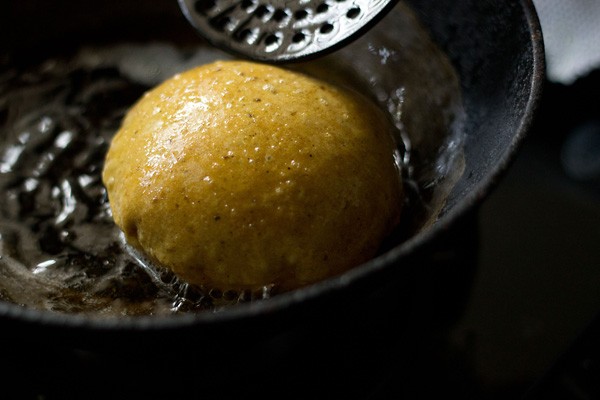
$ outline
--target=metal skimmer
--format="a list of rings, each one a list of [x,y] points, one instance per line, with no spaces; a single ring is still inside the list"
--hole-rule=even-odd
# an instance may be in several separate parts
[[[268,62],[286,62],[311,58],[335,50],[362,34],[390,9],[398,0],[178,0],[183,13],[193,26],[212,44],[237,55],[256,60]]]

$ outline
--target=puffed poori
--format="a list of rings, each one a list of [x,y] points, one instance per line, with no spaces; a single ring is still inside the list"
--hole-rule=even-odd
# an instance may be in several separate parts
[[[128,243],[142,251],[159,265],[170,269],[185,281],[210,288],[239,289],[275,285],[282,290],[289,290],[341,273],[375,256],[383,240],[399,222],[403,194],[401,176],[396,158],[398,150],[388,121],[382,111],[358,93],[279,67],[243,61],[218,61],[178,74],[148,92],[130,109],[112,142],[105,161],[103,176],[115,222],[122,230]]]

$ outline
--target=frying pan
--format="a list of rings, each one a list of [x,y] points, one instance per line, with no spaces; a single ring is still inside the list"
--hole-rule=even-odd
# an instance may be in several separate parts
[[[184,388],[189,392],[226,393],[236,387],[239,395],[247,394],[252,383],[260,382],[275,391],[294,386],[299,397],[311,394],[310,389],[328,383],[333,394],[342,388],[360,390],[366,379],[339,379],[335,376],[366,376],[373,371],[382,374],[389,370],[386,362],[407,365],[402,371],[411,371],[410,362],[430,337],[423,333],[443,329],[456,318],[475,269],[477,240],[476,223],[477,209],[509,167],[532,122],[544,80],[544,60],[542,34],[531,0],[404,0],[415,10],[439,46],[445,51],[459,75],[465,112],[464,172],[450,194],[436,224],[371,261],[337,277],[263,301],[235,306],[220,312],[154,317],[107,319],[40,311],[0,301],[0,326],[6,358],[16,366],[11,379],[57,388],[57,374],[36,374],[37,380],[17,372],[35,365],[38,370],[60,369],[65,377],[72,376],[71,389],[77,384],[102,392],[95,382],[108,379],[102,371],[111,371],[109,378],[137,392],[149,395]],[[41,60],[63,50],[90,43],[103,44],[125,39],[142,40],[160,38],[188,42],[198,39],[173,0],[140,3],[126,0],[101,2],[56,0],[52,2],[26,0],[5,2],[0,20],[2,49],[19,57]],[[468,254],[458,262],[439,262],[451,252]],[[141,379],[154,385],[136,385]]]

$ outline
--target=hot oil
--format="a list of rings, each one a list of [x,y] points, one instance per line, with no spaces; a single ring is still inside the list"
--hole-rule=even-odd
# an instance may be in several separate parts
[[[0,299],[29,307],[69,313],[93,313],[101,315],[138,315],[217,310],[222,306],[266,298],[274,294],[269,286],[253,291],[206,290],[186,284],[164,269],[155,267],[127,245],[113,221],[101,175],[105,153],[128,108],[148,89],[175,74],[193,66],[226,57],[208,48],[183,49],[164,43],[139,45],[126,43],[108,47],[83,49],[70,57],[51,59],[39,65],[22,68],[6,63],[0,77]],[[456,78],[446,59],[431,43],[407,9],[399,8],[379,26],[357,42],[337,53],[312,63],[293,67],[339,84],[349,85],[368,95],[386,109],[398,135],[398,161],[402,168],[406,197],[402,223],[392,242],[403,240],[434,222],[443,205],[443,201],[462,172],[460,124],[460,95]],[[402,29],[389,29],[390,18],[401,18]]]

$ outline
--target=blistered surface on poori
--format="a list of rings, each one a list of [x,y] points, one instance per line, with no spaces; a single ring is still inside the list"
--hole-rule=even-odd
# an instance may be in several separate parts
[[[142,250],[153,260],[171,269],[186,281],[211,288],[228,289],[252,288],[273,284],[284,290],[304,285],[337,274],[372,258],[398,221],[402,202],[402,184],[396,158],[398,150],[386,116],[361,95],[282,68],[246,62],[228,61],[205,65],[177,75],[146,94],[129,112],[108,153],[103,176],[115,221],[123,230],[129,243]]]

